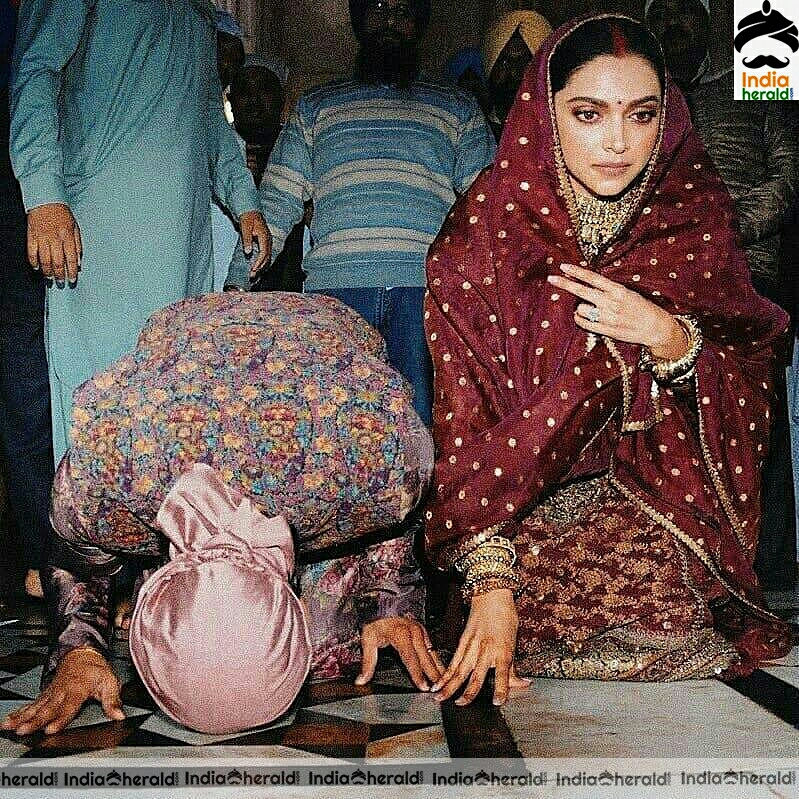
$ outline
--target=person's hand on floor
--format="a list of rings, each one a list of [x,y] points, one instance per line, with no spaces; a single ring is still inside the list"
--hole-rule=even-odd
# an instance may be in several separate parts
[[[437,701],[446,701],[468,680],[464,694],[454,703],[461,706],[469,704],[478,694],[490,669],[494,669],[495,679],[493,701],[494,705],[502,705],[506,701],[510,688],[526,688],[530,682],[516,676],[513,663],[518,625],[518,616],[512,592],[507,589],[497,589],[473,597],[468,620],[456,651],[444,674],[432,687]]]
[[[76,717],[87,700],[94,699],[100,702],[107,717],[112,720],[123,720],[125,716],[122,707],[119,682],[109,664],[101,654],[93,649],[85,647],[70,651],[62,660],[51,683],[34,702],[10,714],[0,725],[1,729],[14,732],[18,735],[27,735],[42,729],[47,734],[59,732]]]
[[[417,688],[422,691],[429,691],[431,682],[438,680],[444,672],[444,667],[433,647],[427,631],[423,625],[418,622],[402,617],[390,617],[365,624],[361,633],[361,641],[363,656],[361,671],[355,681],[355,685],[364,685],[372,679],[377,665],[379,649],[390,645],[396,650]]]

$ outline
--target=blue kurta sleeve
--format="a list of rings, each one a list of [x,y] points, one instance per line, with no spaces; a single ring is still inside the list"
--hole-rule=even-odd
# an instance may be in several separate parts
[[[217,80],[212,80],[209,101],[211,136],[215,139],[210,150],[212,154],[211,171],[213,193],[237,220],[245,211],[260,210],[259,198],[250,172],[247,166],[234,130],[224,116],[222,92]],[[214,64],[214,75],[217,70]]]
[[[466,192],[481,170],[493,162],[496,149],[496,143],[493,135],[482,112],[476,102],[472,100],[472,111],[461,131],[456,154],[456,161],[453,185],[456,192],[461,195]]]
[[[273,261],[283,249],[287,237],[296,224],[303,218],[305,202],[312,197],[312,122],[305,98],[301,97],[294,112],[280,134],[271,153],[260,187],[261,205],[273,239],[272,255]]]
[[[12,69],[10,153],[14,170],[22,189],[24,203],[27,210],[49,203],[67,203],[63,174],[63,154],[59,141],[59,119],[58,100],[62,85],[63,70],[78,48],[94,0],[25,0],[20,7],[14,58]]]

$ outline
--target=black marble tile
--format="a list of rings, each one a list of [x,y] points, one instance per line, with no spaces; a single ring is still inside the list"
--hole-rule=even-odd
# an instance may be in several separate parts
[[[282,745],[300,749],[329,757],[364,757],[370,736],[370,725],[302,709],[297,714],[294,724],[286,728],[281,740]]]
[[[469,758],[522,758],[514,738],[499,708],[493,705],[493,680],[487,680],[480,692],[472,703],[464,707],[454,705],[454,698],[442,703],[441,708],[443,724],[451,756]]]
[[[762,670],[757,670],[748,677],[736,679],[728,683],[732,688],[753,701],[787,723],[799,729],[799,689]]]
[[[43,757],[57,757],[118,747],[132,735],[145,717],[139,717],[135,719],[128,719],[124,721],[109,721],[105,723],[72,729],[68,729],[53,735],[36,734],[38,739],[31,747],[31,751]]]
[[[44,654],[24,649],[9,655],[0,657],[0,671],[10,672],[16,674],[21,674],[34,668],[40,665],[44,662],[45,658]]]

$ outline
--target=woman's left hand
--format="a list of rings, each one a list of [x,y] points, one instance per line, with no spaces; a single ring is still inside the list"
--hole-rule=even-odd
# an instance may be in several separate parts
[[[473,597],[467,623],[456,650],[445,672],[432,687],[436,701],[442,702],[450,698],[465,684],[466,688],[455,704],[461,706],[467,705],[473,701],[481,689],[489,670],[494,670],[495,678],[493,705],[502,705],[507,700],[510,688],[526,688],[530,682],[517,676],[513,666],[513,662],[518,624],[518,616],[512,592],[507,589],[496,589]]]
[[[561,270],[568,276],[550,275],[547,282],[585,301],[577,306],[574,316],[575,324],[589,332],[609,337],[616,340],[648,347],[654,357],[669,360],[681,357],[687,349],[687,342],[681,326],[672,315],[638,293],[593,271],[572,264],[561,264]]]

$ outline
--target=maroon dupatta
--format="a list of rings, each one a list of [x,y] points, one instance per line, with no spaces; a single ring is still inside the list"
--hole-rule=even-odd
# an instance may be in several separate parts
[[[435,369],[434,433],[437,446],[435,486],[427,515],[426,543],[435,561],[447,565],[455,544],[493,525],[515,522],[569,479],[608,471],[617,489],[678,538],[743,606],[761,616],[760,595],[752,567],[760,523],[760,472],[767,448],[775,350],[788,325],[786,314],[754,292],[744,254],[737,246],[732,201],[693,128],[684,98],[668,77],[658,144],[644,176],[639,203],[617,238],[589,264],[577,240],[570,197],[560,189],[559,153],[548,73],[552,50],[585,19],[565,24],[544,43],[527,72],[506,125],[495,163],[456,204],[428,253],[426,327]],[[572,319],[578,300],[545,282],[564,263],[583,264],[643,295],[672,313],[692,314],[699,320],[705,343],[696,368],[695,392],[660,390],[638,366],[640,347],[601,339],[594,345]]]

